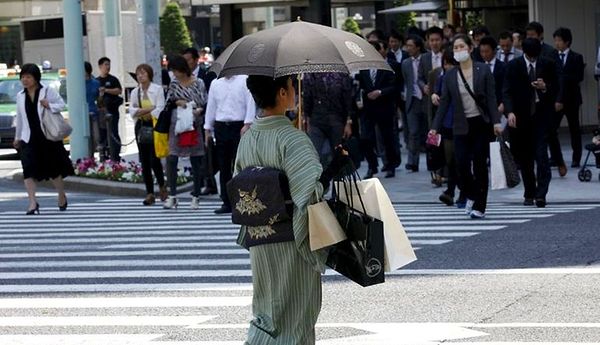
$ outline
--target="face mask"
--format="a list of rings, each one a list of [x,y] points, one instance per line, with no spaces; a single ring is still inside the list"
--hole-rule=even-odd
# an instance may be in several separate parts
[[[466,50],[461,50],[463,51],[454,52],[454,59],[458,62],[464,62],[468,60],[470,55],[468,51]]]

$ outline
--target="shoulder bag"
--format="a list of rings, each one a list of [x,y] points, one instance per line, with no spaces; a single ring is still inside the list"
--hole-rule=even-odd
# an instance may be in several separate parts
[[[456,66],[457,69],[462,81],[465,88],[482,112],[489,118],[487,103],[482,99],[478,99],[472,90],[465,77],[460,67],[461,66]],[[474,73],[473,71],[473,75],[474,77]]]
[[[44,108],[42,115],[42,119],[41,128],[43,133],[46,138],[51,141],[62,141],[71,134],[73,129],[70,125],[64,118],[60,112],[52,112],[50,109]],[[47,98],[48,89],[46,89],[45,98]]]
[[[138,144],[152,144],[154,140],[154,130],[152,125],[152,121],[149,122],[139,118],[136,124],[136,133],[137,133],[136,137]],[[138,105],[141,109],[141,94],[142,90],[141,87],[138,90],[137,99],[138,97]]]

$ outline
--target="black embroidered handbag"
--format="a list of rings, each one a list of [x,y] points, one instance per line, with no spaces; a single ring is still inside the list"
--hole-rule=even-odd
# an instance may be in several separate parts
[[[227,183],[227,191],[232,207],[232,223],[246,226],[245,246],[249,247],[262,244],[283,242],[295,240],[292,226],[293,210],[293,205],[287,177],[281,170],[273,168],[252,166],[244,169]]]
[[[346,240],[333,245],[328,256],[326,264],[339,273],[364,287],[384,282],[384,245],[383,222],[366,214],[365,208],[356,183],[356,173],[349,178],[333,183],[334,198],[328,202],[337,219],[347,236]],[[358,193],[362,211],[340,201],[337,196],[341,188],[346,194],[346,200],[352,201],[352,193]]]
[[[175,103],[169,99],[167,100],[163,109],[160,113],[157,122],[154,127],[154,131],[161,133],[169,133],[169,130],[171,122],[171,118],[172,112],[176,107]]]

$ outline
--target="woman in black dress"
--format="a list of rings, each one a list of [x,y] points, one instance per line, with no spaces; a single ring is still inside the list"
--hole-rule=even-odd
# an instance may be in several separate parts
[[[60,95],[54,90],[41,84],[41,72],[35,64],[25,64],[20,73],[20,80],[25,89],[17,94],[17,107],[15,139],[13,145],[20,153],[23,170],[24,182],[29,197],[29,206],[26,214],[31,215],[39,212],[39,205],[36,198],[36,181],[51,180],[58,193],[58,206],[60,211],[65,211],[67,207],[67,199],[64,189],[63,178],[74,173],[72,163],[65,149],[62,141],[49,141],[43,134],[41,124],[45,110],[52,112],[57,112],[65,108],[65,104]]]

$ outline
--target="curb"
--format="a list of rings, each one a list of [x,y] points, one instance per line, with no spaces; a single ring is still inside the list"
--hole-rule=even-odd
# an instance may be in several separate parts
[[[69,176],[64,179],[65,189],[70,192],[84,192],[105,194],[117,196],[140,197],[146,197],[146,191],[143,183],[131,183],[97,179],[73,176]],[[189,182],[177,187],[178,193],[183,192],[190,192],[193,188],[193,182]],[[12,179],[17,182],[23,182],[23,175],[21,171],[13,175]],[[42,181],[37,184],[42,187],[53,188],[51,181]]]

